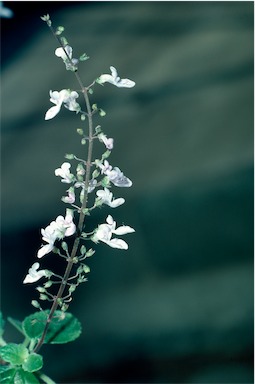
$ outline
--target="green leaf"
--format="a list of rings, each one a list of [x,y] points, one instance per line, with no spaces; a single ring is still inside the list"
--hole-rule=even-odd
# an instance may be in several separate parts
[[[5,384],[9,384],[14,383],[14,378],[16,373],[16,369],[15,368],[11,368],[8,366],[0,366],[0,383]]]
[[[14,365],[21,365],[28,356],[29,354],[28,349],[22,344],[20,344],[10,343],[0,348],[0,355],[4,361],[5,361]]]
[[[33,353],[28,356],[28,357],[24,362],[21,367],[25,370],[23,371],[34,372],[40,370],[43,366],[43,359],[41,355],[34,353]]]
[[[76,318],[70,313],[58,311],[55,311],[54,316],[49,326],[48,331],[45,338],[45,343],[58,344],[66,343],[74,340],[80,336],[81,330],[81,325],[77,318]],[[47,310],[38,312],[25,318],[23,322],[23,328],[26,334],[30,338],[39,339],[42,335],[47,319],[49,311]]]
[[[26,372],[20,368],[16,372],[16,374],[13,381],[7,384],[39,384],[39,382],[35,376],[32,373]]]
[[[8,366],[4,366],[0,367],[0,383],[3,384],[39,384],[39,382],[35,376],[32,373],[26,372],[21,368],[11,368]]]

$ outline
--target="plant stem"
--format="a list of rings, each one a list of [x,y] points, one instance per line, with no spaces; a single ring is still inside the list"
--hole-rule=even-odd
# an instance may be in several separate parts
[[[43,344],[50,324],[55,312],[57,309],[61,298],[66,287],[67,282],[73,266],[74,260],[78,250],[80,242],[80,235],[83,229],[86,214],[84,213],[87,207],[89,182],[91,175],[92,158],[93,148],[93,128],[92,111],[88,94],[87,88],[83,84],[78,72],[74,72],[74,73],[83,93],[85,103],[87,111],[89,132],[88,139],[88,150],[86,164],[85,188],[85,192],[80,214],[75,238],[71,254],[67,264],[66,269],[56,296],[55,297],[46,322],[43,333],[34,350],[34,352],[38,352]],[[62,46],[62,42],[57,38],[57,39]],[[54,37],[57,37],[54,32],[53,30]]]
[[[56,384],[55,382],[46,375],[42,373],[41,372],[39,376],[41,380],[43,380],[45,384]]]

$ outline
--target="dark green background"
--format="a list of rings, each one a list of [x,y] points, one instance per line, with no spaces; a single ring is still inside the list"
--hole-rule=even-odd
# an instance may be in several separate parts
[[[62,164],[65,153],[82,154],[78,136],[74,132],[81,124],[75,114],[63,109],[53,120],[45,121],[44,114],[50,106],[49,89],[77,88],[73,75],[54,54],[56,43],[40,16],[49,12],[55,25],[65,25],[65,35],[74,50],[74,58],[86,51],[91,59],[80,66],[80,73],[86,85],[100,74],[109,72],[109,65],[115,65],[121,76],[133,79],[138,84],[132,89],[119,89],[109,85],[97,87],[92,99],[108,113],[101,123],[106,134],[116,140],[110,163],[120,167],[133,182],[132,189],[114,189],[114,196],[124,196],[127,204],[111,212],[117,221],[134,227],[137,233],[124,236],[129,244],[129,251],[114,250],[102,244],[96,247],[97,252],[89,262],[91,269],[88,282],[75,292],[71,310],[83,324],[83,335],[70,345],[45,347],[46,372],[60,383],[253,383],[253,36],[253,2],[5,2],[14,12],[14,18],[2,20],[1,141],[2,164],[1,187],[2,272],[1,303],[4,315],[21,319],[32,311],[30,300],[37,297],[34,287],[24,286],[22,280],[33,262],[41,242],[39,230],[65,211],[65,205],[59,200],[65,193],[65,186],[54,175],[54,170]],[[91,227],[103,222],[109,211],[105,208],[91,216]],[[57,256],[49,255],[42,260],[42,265],[57,268]],[[10,341],[20,340],[15,331],[8,327],[6,337]]]

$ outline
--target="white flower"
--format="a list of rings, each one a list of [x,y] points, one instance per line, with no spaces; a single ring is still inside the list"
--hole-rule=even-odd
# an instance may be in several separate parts
[[[115,208],[123,204],[124,204],[125,200],[122,198],[113,199],[113,195],[109,190],[108,188],[104,188],[104,190],[98,190],[96,193],[103,205],[104,203],[112,208]]]
[[[61,182],[65,183],[69,183],[70,185],[74,179],[74,175],[70,173],[70,170],[71,164],[67,162],[65,162],[60,166],[62,167],[55,170],[55,174],[56,176],[60,176],[62,178]]]
[[[128,244],[124,241],[122,239],[114,238],[112,240],[112,234],[121,235],[134,232],[136,231],[131,227],[127,226],[121,226],[116,229],[116,223],[113,219],[109,214],[106,220],[107,224],[100,224],[92,238],[92,240],[96,243],[99,241],[103,242],[110,246],[110,247],[115,248],[127,250],[128,248]]]
[[[65,107],[71,111],[75,111],[78,112],[80,111],[80,107],[78,103],[77,103],[75,99],[79,96],[77,92],[65,89],[64,89],[59,92],[57,91],[50,91],[50,101],[56,105],[52,107],[47,111],[45,116],[45,120],[48,120],[54,118],[59,112],[61,108],[61,107],[63,103]]]
[[[113,148],[113,138],[107,138],[107,136],[102,133],[101,132],[98,136],[99,140],[103,142],[105,145],[107,149],[112,150]]]
[[[50,253],[54,247],[54,243],[57,238],[55,231],[55,221],[51,222],[49,226],[47,226],[44,230],[42,227],[41,232],[42,236],[42,240],[48,243],[48,244],[43,245],[38,251],[37,256],[39,258],[43,257],[46,254]]]
[[[107,74],[103,74],[97,79],[97,83],[102,84],[106,82],[110,83],[118,87],[121,87],[130,88],[135,86],[135,82],[131,80],[127,79],[120,79],[120,77],[118,77],[118,75],[117,71],[115,67],[111,66],[110,68],[111,72],[111,75]]]
[[[63,202],[73,204],[75,201],[75,197],[74,188],[72,187],[67,190],[68,196],[62,197],[62,200]]]
[[[64,47],[60,47],[55,50],[55,54],[57,57],[61,57],[65,64],[67,70],[73,70],[77,69],[76,66],[78,64],[79,60],[74,58],[72,58],[72,47],[66,44],[65,49],[62,48]]]
[[[37,253],[37,257],[40,258],[47,254],[51,252],[54,247],[54,243],[58,238],[58,240],[62,239],[66,236],[70,236],[74,234],[76,230],[76,226],[73,222],[73,216],[71,210],[67,209],[65,218],[62,216],[58,216],[55,221],[52,221],[45,229],[41,229],[42,240],[48,243],[44,245],[39,249]]]
[[[37,262],[33,264],[25,278],[23,282],[24,284],[29,283],[33,283],[39,280],[41,277],[46,276],[48,275],[48,271],[44,270],[40,270],[38,272],[37,270],[39,267],[40,266],[38,262]]]
[[[76,227],[74,223],[73,222],[73,218],[69,211],[71,210],[67,210],[67,215],[66,213],[65,219],[63,216],[59,216],[56,218],[55,225],[55,233],[57,237],[57,239],[62,239],[66,236],[70,236],[74,234],[76,230]]]
[[[116,167],[112,168],[112,167],[106,159],[104,162],[104,166],[103,164],[99,164],[99,166],[101,169],[101,173],[105,174],[114,185],[118,187],[131,187],[132,185],[132,181],[124,175],[118,167]]]

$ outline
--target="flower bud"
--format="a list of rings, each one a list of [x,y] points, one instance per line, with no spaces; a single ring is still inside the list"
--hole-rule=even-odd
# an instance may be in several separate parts
[[[38,301],[34,300],[31,301],[32,306],[34,306],[36,308],[40,308],[40,303],[39,305]]]

